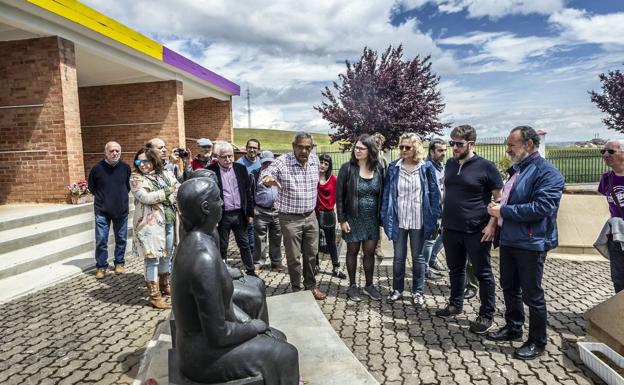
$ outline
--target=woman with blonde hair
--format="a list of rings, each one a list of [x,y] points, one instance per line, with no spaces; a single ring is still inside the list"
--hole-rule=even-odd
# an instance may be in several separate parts
[[[170,281],[171,259],[174,248],[174,239],[175,207],[177,191],[179,184],[173,174],[163,168],[162,162],[158,154],[152,149],[142,148],[136,154],[134,160],[135,170],[130,177],[130,184],[135,206],[133,222],[134,239],[133,244],[133,254],[144,259],[145,266],[144,273],[149,296],[149,304],[155,308],[168,309],[171,305],[162,300],[162,295],[171,295]]]
[[[391,163],[388,168],[385,179],[381,211],[381,216],[384,230],[389,239],[393,241],[394,250],[393,269],[393,293],[387,298],[391,303],[401,298],[404,289],[405,267],[407,252],[407,242],[409,236],[412,261],[412,285],[413,303],[418,309],[424,305],[424,298],[423,293],[426,268],[422,252],[424,240],[435,237],[437,220],[440,216],[440,192],[438,188],[435,170],[432,165],[424,161],[425,153],[420,138],[414,133],[404,133],[399,140],[399,147],[401,158]]]

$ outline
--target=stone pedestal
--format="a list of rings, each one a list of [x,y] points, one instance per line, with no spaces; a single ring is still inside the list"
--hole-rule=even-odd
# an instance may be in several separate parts
[[[621,355],[624,355],[624,291],[621,292],[600,304],[589,310],[584,314],[588,324],[587,330],[589,335],[598,341],[603,342]]]

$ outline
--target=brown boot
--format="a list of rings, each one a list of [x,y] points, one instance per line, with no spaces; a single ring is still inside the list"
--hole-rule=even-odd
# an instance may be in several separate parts
[[[148,303],[153,307],[159,309],[170,309],[171,305],[162,300],[158,282],[154,282],[146,281],[146,285],[148,289],[149,298]]]
[[[170,277],[170,273],[165,273],[163,274],[159,274],[159,288],[162,295],[171,295]]]

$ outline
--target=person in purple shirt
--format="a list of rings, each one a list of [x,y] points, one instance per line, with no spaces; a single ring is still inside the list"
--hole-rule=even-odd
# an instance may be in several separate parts
[[[253,223],[253,202],[250,178],[246,168],[242,165],[234,162],[234,152],[231,144],[223,141],[217,141],[215,147],[218,162],[207,167],[211,171],[215,172],[223,201],[223,214],[218,226],[220,242],[220,251],[222,259],[226,261],[230,230],[233,231],[247,275],[255,275],[254,265],[249,245],[247,233],[247,225]]]
[[[603,159],[606,164],[611,170],[604,173],[601,178],[598,189],[600,193],[606,196],[610,211],[611,217],[623,217],[624,207],[624,141],[620,140],[609,140],[600,151]],[[624,289],[624,253],[619,243],[610,238],[607,243],[610,257],[611,276],[616,294]]]

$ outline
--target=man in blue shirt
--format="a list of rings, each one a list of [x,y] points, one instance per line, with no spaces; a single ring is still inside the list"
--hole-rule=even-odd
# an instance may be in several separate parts
[[[556,218],[564,185],[564,178],[557,169],[540,155],[538,149],[540,138],[534,129],[528,126],[520,126],[513,129],[507,138],[507,152],[513,162],[513,166],[508,171],[510,177],[505,184],[500,202],[489,204],[488,212],[492,217],[497,219],[500,249],[500,283],[503,290],[506,309],[505,314],[505,326],[487,334],[488,339],[499,341],[509,341],[521,338],[524,321],[524,303],[529,309],[529,332],[528,340],[513,352],[514,357],[526,360],[533,359],[543,354],[547,341],[547,312],[542,281],[544,265],[547,251],[558,246]]]
[[[129,179],[131,174],[131,168],[125,163],[120,161],[121,153],[121,146],[116,142],[111,142],[106,143],[104,153],[105,159],[96,164],[91,170],[88,179],[89,189],[94,196],[95,231],[96,245],[95,255],[96,263],[96,269],[95,278],[100,279],[105,277],[108,267],[108,238],[110,225],[112,221],[115,238],[115,249],[114,256],[115,272],[119,274],[124,272],[125,254],[127,239],[127,223],[129,207],[129,200],[128,195],[130,191]]]
[[[253,186],[256,188],[253,194],[255,202],[253,226],[254,230],[254,240],[255,246],[253,252],[254,262],[260,262],[267,256],[267,235],[268,237],[268,252],[271,263],[270,270],[280,272],[284,270],[282,262],[281,245],[282,237],[278,213],[274,206],[278,194],[277,187],[268,187],[258,183],[260,174],[270,166],[275,160],[272,151],[262,151],[260,158],[261,167],[252,172]]]
[[[259,169],[261,165],[259,160],[258,155],[260,151],[260,144],[259,140],[255,139],[249,139],[246,144],[246,154],[237,160],[236,162],[245,166],[247,170],[248,174],[251,174],[255,170]],[[248,242],[250,250],[254,250],[255,237],[254,236],[254,228],[253,224],[249,224],[247,228]]]

